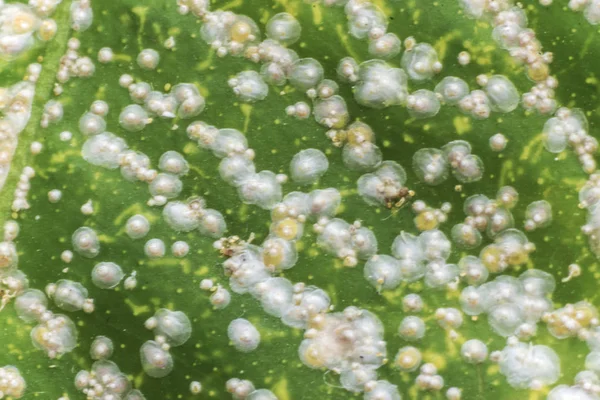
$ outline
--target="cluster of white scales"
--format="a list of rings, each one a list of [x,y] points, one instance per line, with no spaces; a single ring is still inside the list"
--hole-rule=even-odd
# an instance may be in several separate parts
[[[428,288],[459,290],[460,279],[468,285],[460,291],[460,308],[437,308],[434,319],[455,340],[464,315],[487,315],[491,329],[509,340],[503,350],[490,355],[512,387],[540,389],[559,380],[560,360],[550,347],[521,342],[536,336],[537,324],[542,321],[556,338],[578,337],[589,342],[586,370],[577,375],[573,386],[558,386],[548,394],[548,400],[600,399],[600,331],[596,308],[584,301],[555,310],[550,299],[555,286],[554,277],[540,270],[528,270],[518,277],[500,275],[489,281],[489,274],[525,264],[535,247],[517,228],[511,210],[518,200],[517,190],[503,186],[493,200],[481,194],[465,200],[465,223],[454,225],[450,239],[437,228],[451,209],[445,204],[439,211],[429,207],[422,201],[414,203],[418,236],[403,232],[394,241],[389,255],[381,253],[374,233],[358,221],[350,222],[335,217],[343,196],[334,188],[283,194],[282,187],[289,177],[266,170],[256,172],[255,155],[243,134],[235,129],[218,128],[197,120],[188,125],[188,136],[220,159],[219,174],[225,182],[236,188],[241,201],[271,211],[270,234],[260,246],[235,237],[221,237],[227,228],[224,216],[197,195],[185,201],[176,201],[184,186],[181,179],[190,170],[184,156],[168,150],[159,160],[158,171],[151,167],[149,156],[129,149],[124,139],[106,131],[107,103],[96,100],[88,112],[82,116],[78,129],[86,139],[81,155],[91,164],[120,171],[125,180],[147,184],[151,196],[148,206],[163,207],[163,218],[177,232],[197,232],[218,239],[214,246],[229,258],[223,263],[224,272],[230,277],[230,289],[239,294],[248,293],[259,301],[266,312],[281,319],[284,325],[305,330],[299,349],[300,361],[310,367],[339,373],[341,386],[370,400],[400,399],[399,388],[385,380],[377,380],[377,369],[389,361],[382,323],[374,313],[353,306],[336,313],[325,290],[274,275],[294,266],[298,258],[295,242],[301,238],[307,221],[313,223],[319,246],[347,266],[365,262],[364,278],[379,291],[397,288],[401,283],[422,280]],[[325,0],[326,5],[344,6],[350,35],[368,41],[369,52],[375,59],[359,64],[352,57],[340,60],[337,79],[353,86],[355,101],[366,107],[380,108],[404,105],[415,119],[436,116],[442,106],[455,107],[474,118],[513,111],[521,103],[524,108],[553,116],[544,126],[546,149],[561,153],[569,145],[577,154],[584,170],[591,174],[597,168],[592,155],[598,149],[596,140],[588,134],[587,120],[580,110],[558,109],[553,90],[559,83],[550,74],[551,53],[543,53],[534,32],[528,28],[525,12],[507,0],[462,0],[467,15],[492,21],[494,39],[524,66],[535,86],[521,97],[514,85],[505,75],[477,76],[480,88],[471,91],[466,82],[456,77],[444,77],[433,90],[421,89],[409,94],[408,81],[427,81],[443,71],[434,47],[407,37],[399,69],[384,62],[401,55],[402,41],[387,29],[388,19],[378,7],[365,0]],[[281,12],[266,22],[267,39],[261,41],[260,29],[252,19],[229,11],[210,11],[206,0],[179,0],[178,6],[182,15],[190,12],[202,20],[201,37],[216,50],[217,55],[243,57],[260,64],[260,72],[243,71],[227,83],[242,102],[260,101],[268,95],[270,87],[289,84],[306,94],[311,104],[315,120],[328,129],[327,135],[342,150],[346,168],[364,172],[357,183],[358,192],[368,205],[400,207],[413,195],[406,186],[406,170],[396,162],[383,160],[374,132],[367,124],[352,120],[344,99],[337,94],[339,83],[325,78],[322,64],[311,58],[300,59],[288,46],[301,38],[301,26],[293,16]],[[68,316],[48,310],[48,297],[62,310],[94,312],[94,302],[80,283],[63,279],[46,287],[46,292],[29,288],[27,278],[18,268],[15,241],[19,226],[12,220],[6,224],[4,242],[0,243],[0,287],[4,302],[12,298],[22,320],[38,323],[31,333],[34,344],[53,358],[74,349],[78,330]],[[205,107],[204,99],[193,84],[175,85],[170,93],[153,92],[150,85],[123,74],[119,83],[127,88],[134,103],[121,110],[119,125],[131,132],[142,130],[156,118],[185,120],[198,116]],[[440,149],[421,149],[414,154],[411,167],[422,182],[433,186],[452,178],[463,184],[481,180],[485,163],[472,153],[468,141],[452,141]],[[0,49],[14,57],[32,45],[33,33],[49,40],[57,28],[47,18],[61,1],[31,1],[29,5],[0,5]],[[161,309],[145,323],[155,336],[139,348],[143,370],[152,377],[166,377],[174,368],[171,347],[182,345],[192,335],[189,317],[179,311]],[[79,371],[74,383],[89,399],[114,400],[144,398],[112,361],[112,341],[98,336],[90,352],[95,362],[90,371]],[[2,141],[12,140],[4,158],[11,160],[17,137],[28,121],[39,66],[31,66],[26,82],[1,92],[4,115]],[[440,391],[445,385],[443,378],[431,362],[421,365],[423,354],[413,345],[397,350],[393,366],[407,372],[420,370],[415,382],[420,389]],[[326,155],[318,149],[306,149],[295,155],[290,165],[290,178],[300,185],[314,184],[330,167]],[[589,209],[590,217],[584,229],[595,252],[600,251],[600,218],[596,217],[600,199],[600,177],[592,174],[580,194],[581,205]],[[56,79],[65,83],[72,76],[90,76],[96,69],[89,58],[78,55],[79,42],[72,39]],[[226,331],[235,348],[243,352],[253,351],[260,343],[260,332],[247,319],[234,319]],[[102,261],[92,271],[92,282],[100,289],[114,289],[126,275],[116,262]],[[95,258],[102,252],[94,229],[81,227],[72,235],[73,250],[83,257]],[[23,397],[25,381],[15,366],[0,368],[0,397]],[[552,221],[552,208],[545,200],[528,205],[525,230],[547,227]],[[255,389],[251,381],[231,379],[226,386],[236,399],[277,399],[266,389]],[[418,341],[426,335],[424,319],[416,315],[405,316],[397,331],[405,341]],[[72,28],[85,31],[93,23],[90,1],[72,2]],[[488,357],[487,345],[475,338],[464,342],[460,353],[467,363],[483,363]],[[124,230],[133,241],[149,234],[150,222],[140,214],[129,219]],[[226,307],[232,298],[228,290],[205,279],[200,288],[211,291],[214,308]],[[458,264],[447,263],[453,245],[462,249],[478,248],[485,234],[493,241],[482,249],[479,256],[464,256]],[[15,196],[15,211],[28,207],[26,197],[33,169],[25,169]],[[160,61],[159,52],[145,48],[136,60],[141,69],[155,69]],[[162,239],[152,238],[144,246],[149,259],[162,257],[167,250]],[[62,106],[56,101],[46,105],[42,126],[62,118]],[[580,1],[569,6],[583,10],[592,24],[598,14],[598,1]],[[405,312],[418,315],[424,301],[416,294],[408,294],[403,300]],[[288,115],[302,119],[310,115],[311,105],[302,101],[285,109]],[[186,242],[178,241],[172,247],[173,256],[184,257],[190,249]],[[504,149],[505,137],[495,137],[490,146],[497,151]],[[112,49],[102,48],[98,60],[112,62]],[[460,400],[461,390],[451,386],[445,396]],[[125,289],[135,289],[135,271],[125,281]],[[199,382],[191,382],[190,391],[194,394],[202,390]],[[60,190],[48,195],[52,202],[60,201]],[[69,262],[74,254],[63,252],[62,261]],[[174,47],[174,38],[169,38],[164,47]],[[574,265],[570,277],[580,273]],[[469,59],[462,53],[461,65]]]

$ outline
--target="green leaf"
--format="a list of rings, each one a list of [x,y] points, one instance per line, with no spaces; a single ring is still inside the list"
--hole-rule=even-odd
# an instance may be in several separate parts
[[[16,220],[21,230],[15,242],[19,257],[18,268],[28,276],[30,288],[41,289],[63,278],[83,283],[94,300],[94,313],[63,312],[50,300],[51,311],[66,314],[77,324],[77,348],[54,360],[33,346],[30,335],[33,325],[20,321],[12,303],[0,311],[0,366],[15,365],[28,383],[25,398],[85,398],[72,383],[78,371],[91,369],[90,346],[97,334],[111,338],[116,348],[111,359],[149,399],[191,399],[190,381],[202,382],[201,398],[228,398],[225,382],[232,377],[251,380],[257,388],[271,389],[280,400],[310,398],[342,399],[360,397],[343,389],[335,372],[305,367],[297,353],[305,331],[285,326],[278,318],[268,315],[250,294],[233,294],[230,306],[216,311],[199,284],[204,278],[229,288],[222,264],[226,260],[213,246],[214,239],[194,232],[177,234],[162,218],[162,207],[149,207],[147,183],[126,181],[119,171],[91,165],[82,158],[81,149],[86,139],[78,129],[79,120],[95,99],[108,102],[107,129],[126,141],[130,149],[147,154],[154,169],[165,150],[179,151],[191,165],[178,200],[199,196],[225,216],[228,234],[247,239],[253,233],[258,245],[269,235],[270,211],[242,203],[236,189],[219,178],[218,159],[189,138],[185,129],[194,120],[243,132],[255,154],[256,169],[288,174],[290,158],[303,149],[316,148],[326,153],[330,168],[314,186],[306,187],[290,181],[283,185],[284,193],[335,187],[343,194],[339,217],[351,223],[357,219],[376,234],[380,254],[389,254],[392,241],[402,231],[418,234],[410,205],[395,210],[367,205],[358,194],[356,181],[364,173],[350,170],[343,164],[342,151],[325,135],[328,129],[311,118],[300,120],[286,115],[285,107],[309,98],[291,85],[270,88],[266,99],[250,104],[240,102],[226,82],[242,70],[259,70],[261,66],[241,57],[218,57],[198,32],[203,23],[192,14],[179,15],[176,0],[135,1],[131,0],[93,1],[93,26],[82,33],[71,30],[69,1],[64,0],[52,16],[58,27],[55,38],[43,45],[37,38],[33,47],[16,58],[0,62],[0,76],[6,88],[22,79],[30,62],[43,64],[29,121],[21,133],[0,198],[1,221]],[[551,273],[558,284],[551,298],[556,308],[583,300],[598,305],[599,263],[581,229],[588,211],[578,207],[578,192],[588,178],[571,149],[555,155],[544,150],[542,129],[549,116],[525,111],[522,106],[507,114],[493,113],[489,119],[476,120],[447,105],[433,118],[415,119],[401,105],[377,110],[358,105],[351,86],[340,82],[339,94],[345,99],[352,122],[357,119],[372,127],[384,159],[396,161],[407,170],[407,186],[434,209],[449,201],[453,209],[440,229],[449,235],[453,225],[464,221],[463,203],[468,196],[481,193],[493,199],[501,186],[510,185],[519,191],[519,203],[512,211],[518,228],[523,229],[527,204],[542,199],[553,205],[553,225],[526,234],[536,247],[529,263],[503,272],[514,277],[531,267]],[[446,387],[461,387],[464,399],[543,399],[547,393],[512,388],[491,360],[475,367],[461,360],[460,345],[466,339],[479,338],[492,350],[502,350],[507,342],[489,327],[486,316],[466,317],[454,342],[433,317],[437,307],[459,307],[458,291],[432,290],[422,280],[380,293],[363,278],[363,261],[351,269],[319,247],[311,222],[306,222],[295,267],[279,274],[291,281],[317,286],[328,292],[336,313],[352,305],[374,312],[384,324],[388,363],[378,369],[379,378],[398,385],[404,399],[443,398]],[[442,73],[422,83],[409,81],[410,93],[421,88],[432,90],[443,76],[461,76],[474,90],[477,74],[505,74],[523,94],[533,86],[526,73],[492,38],[491,21],[468,19],[458,1],[372,1],[386,13],[390,32],[433,45],[443,65]],[[585,110],[592,136],[597,136],[600,44],[596,27],[558,1],[547,7],[531,0],[521,4],[544,50],[553,52],[552,75],[557,78],[556,101],[563,106]],[[227,10],[253,18],[262,31],[269,18],[282,11],[292,14],[302,25],[301,41],[290,46],[301,58],[312,57],[322,64],[326,78],[337,80],[336,69],[341,58],[351,56],[359,63],[371,59],[367,42],[349,35],[344,9],[299,0],[255,1],[213,1],[210,10]],[[127,90],[118,84],[122,73],[150,84],[153,90],[167,93],[177,83],[194,83],[206,100],[206,109],[194,119],[155,119],[139,132],[128,132],[119,123],[119,113],[132,102]],[[483,180],[454,189],[459,182],[452,177],[437,187],[419,182],[412,168],[412,155],[421,148],[439,148],[453,140],[467,140],[486,165]],[[402,373],[391,367],[397,350],[409,344],[397,334],[398,325],[407,314],[402,308],[402,297],[409,293],[420,293],[426,305],[420,316],[426,321],[427,335],[417,345],[425,361],[435,363],[446,384],[442,393],[419,391],[415,383],[418,372]],[[142,369],[138,349],[154,336],[143,324],[160,308],[183,311],[192,322],[192,336],[184,345],[170,349],[175,365],[173,372],[162,379],[150,378]],[[560,357],[562,374],[556,384],[572,384],[589,351],[585,343],[575,338],[558,340],[540,323],[532,342],[552,347]],[[54,92],[59,64],[71,36],[80,40],[79,55],[91,57],[96,71],[90,78],[71,77],[58,97]],[[127,277],[136,270],[138,285],[134,290],[102,290],[92,284],[91,270],[101,260],[119,263]],[[232,346],[226,332],[231,320],[246,317],[259,329],[262,339],[257,351],[242,354]],[[82,225],[96,230],[101,244],[100,254],[91,260],[76,253],[69,264],[60,259],[63,250],[72,250],[71,235]],[[27,198],[31,208],[17,212],[10,209],[23,167],[30,166],[36,171]],[[152,224],[148,237],[134,241],[125,234],[125,221],[139,212]],[[39,127],[46,102],[55,99],[64,106],[64,118],[46,128]],[[149,47],[160,52],[157,70],[142,70],[135,61],[140,51]],[[144,253],[144,243],[151,238],[161,238],[168,247],[165,257],[150,260]],[[497,154],[490,149],[489,138],[500,131],[509,139],[507,149]],[[191,250],[185,258],[173,257],[169,248],[177,239],[187,241]],[[114,50],[114,60],[106,65],[98,62],[97,52],[105,46]],[[572,262],[582,266],[582,276],[563,283]],[[449,262],[456,263],[466,254],[479,255],[479,249],[464,252],[454,246]],[[457,54],[469,50],[473,61],[467,66],[458,65]],[[63,196],[56,204],[48,201],[48,192],[58,188]],[[79,208],[92,199],[94,214],[84,215]],[[41,154],[33,155],[29,148],[34,141],[44,145]],[[171,35],[177,44],[170,51],[162,45]],[[60,140],[62,131],[72,131],[72,140]],[[400,67],[400,55],[388,63]],[[484,245],[492,243],[484,234]]]

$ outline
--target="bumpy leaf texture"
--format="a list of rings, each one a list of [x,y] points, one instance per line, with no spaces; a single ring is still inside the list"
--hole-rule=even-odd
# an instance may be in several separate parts
[[[28,3],[0,2],[1,154],[3,185],[0,194],[0,217],[5,224],[0,270],[0,367],[13,365],[27,384],[12,389],[14,398],[77,399],[87,397],[74,382],[78,371],[92,369],[90,347],[98,334],[110,338],[115,348],[109,359],[147,399],[231,398],[232,378],[250,380],[256,389],[269,389],[279,399],[379,399],[373,380],[388,380],[405,399],[443,398],[450,387],[460,388],[463,399],[544,399],[555,385],[574,386],[548,399],[597,398],[597,377],[574,379],[581,370],[599,368],[593,359],[599,274],[592,193],[584,204],[578,195],[595,168],[600,41],[594,17],[597,1],[545,4],[535,1],[406,0],[339,1],[332,5],[298,0],[222,1],[128,0],[32,1]],[[334,229],[329,214],[276,206],[281,175],[258,179],[238,169],[227,183],[218,169],[222,158],[237,155],[261,170],[283,175],[282,193],[334,188],[342,195],[336,217],[371,230],[377,238],[377,251],[359,250],[365,239],[357,225]],[[413,166],[413,155],[422,148],[440,148],[455,140],[467,141],[484,165],[466,166],[472,180],[451,166],[443,183],[430,186]],[[514,228],[526,233],[529,245],[510,237],[503,245],[482,230],[482,243],[466,250],[451,232],[454,226],[465,221],[464,200],[478,193],[489,197],[488,209],[471,214],[467,224],[499,225],[514,217]],[[357,120],[370,126],[383,159],[401,164],[407,176],[383,175],[372,186],[379,195],[365,196],[357,182],[365,173],[377,173],[378,160],[357,171],[348,156],[367,162],[370,155],[348,155],[366,133],[348,126]],[[460,292],[474,282],[451,266],[469,254],[485,261],[490,281],[506,279],[509,288],[492,285],[479,293],[488,308],[479,315],[464,314]],[[471,90],[480,90],[487,74],[483,104],[493,105],[484,119],[445,98],[438,112],[432,92],[445,76],[461,77]],[[293,328],[282,316],[302,294],[301,286],[277,288],[261,282],[271,275],[306,284],[326,291],[331,307],[305,310],[305,319]],[[416,245],[430,257],[426,261],[404,249],[392,252],[392,242],[402,231],[416,235],[436,225],[452,241],[450,253],[432,256],[440,238]],[[158,334],[172,358],[173,370],[162,378],[144,370],[139,348]],[[321,150],[328,160],[326,172],[305,184],[289,167],[295,154],[309,148]],[[259,247],[246,247],[245,240],[266,248],[265,239],[276,236],[299,254],[291,269],[270,268]],[[369,76],[369,64],[340,75],[339,61],[350,56],[359,64],[390,54],[377,38],[385,32],[396,34],[403,47]],[[174,333],[147,330],[144,323],[160,309],[183,312],[191,323],[191,337],[185,341],[186,328],[175,324]],[[179,152],[188,164],[178,191],[172,174],[160,186],[154,174],[179,168],[176,158],[159,170],[159,160],[166,151]],[[395,353],[404,346],[416,346],[429,368],[400,371]],[[480,339],[494,356],[478,364],[467,363],[460,347],[469,339]],[[516,189],[519,199],[510,216],[495,213],[497,191],[508,184]],[[28,308],[17,270],[26,275],[29,288],[49,292],[47,309]],[[576,126],[575,133],[551,130],[556,106],[582,110],[583,119],[561,116]],[[403,318],[415,314],[426,323],[425,337],[414,342],[398,329]],[[499,276],[519,277],[529,269],[545,271],[544,279],[557,282],[555,289],[537,292],[539,281],[522,284]],[[203,125],[187,128],[196,121],[241,132],[246,139],[208,145],[216,131]],[[69,286],[71,296],[94,300],[70,309],[60,299],[60,280],[79,282],[85,287]],[[246,318],[260,332],[260,344],[251,352],[252,331],[227,333],[231,320]],[[134,240],[128,233],[127,220],[140,213],[151,225],[148,235]],[[373,253],[392,255],[388,275],[363,270]],[[278,13],[287,13],[278,32],[289,39],[264,43],[267,23]],[[77,339],[66,344],[66,332],[46,321],[62,314],[73,321]],[[182,226],[165,218],[164,203],[189,199],[202,196],[172,213]],[[120,265],[124,278],[112,288],[113,270],[91,272],[101,261]],[[74,244],[72,235],[81,227],[90,227],[98,237],[99,253],[88,238]],[[313,58],[322,66],[303,74],[286,48],[302,59]],[[518,90],[516,101],[506,87],[491,88],[492,75],[504,75]],[[226,233],[203,219],[208,208],[220,212],[227,226]],[[551,219],[526,211],[531,203],[544,200],[551,205]],[[464,320],[460,326],[444,320],[442,307],[459,309]],[[402,299],[415,292],[425,304],[421,311],[408,310]],[[222,309],[210,294],[219,287],[228,291],[232,301]],[[492,150],[489,139],[499,132],[509,141],[503,151]],[[441,65],[423,57],[415,45],[430,44]],[[397,263],[409,264],[414,256],[421,272],[414,280]],[[255,260],[264,273],[234,271]],[[181,82],[193,86],[179,98],[169,96]],[[96,99],[106,102],[96,105],[94,121],[81,121]],[[126,392],[107,398],[87,387],[89,399],[125,398]],[[526,307],[533,298],[543,303],[537,316]],[[409,77],[387,76],[390,68],[403,68]],[[322,159],[309,158],[305,168],[317,170]],[[0,397],[12,395],[0,374]],[[317,88],[322,77],[337,81],[323,90]],[[274,73],[238,75],[267,68],[271,62]],[[558,357],[548,356],[534,345],[549,346]],[[152,238],[164,241],[164,256],[159,245],[145,245]],[[265,77],[282,79],[282,85],[264,84]],[[189,384],[201,382],[201,394],[194,394]],[[198,228],[202,224],[218,231],[212,236]],[[382,323],[368,325],[368,310]],[[538,222],[534,229],[525,230],[528,218]],[[127,155],[124,146],[148,157]],[[539,98],[526,98],[536,84]],[[335,89],[340,98],[327,97],[327,89]],[[302,119],[306,105],[316,113]],[[318,349],[305,347],[310,341],[322,343]],[[347,306],[364,310],[360,318]],[[435,165],[417,164],[435,172]],[[237,398],[246,398],[241,386]]]

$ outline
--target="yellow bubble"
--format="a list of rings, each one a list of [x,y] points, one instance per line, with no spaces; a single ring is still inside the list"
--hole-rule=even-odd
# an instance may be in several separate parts
[[[295,219],[291,218],[286,218],[276,223],[274,231],[277,236],[285,240],[291,240],[295,239],[298,233],[298,223]]]
[[[435,229],[438,225],[438,221],[431,209],[420,213],[414,218],[414,222],[416,226],[419,231],[423,231]]]
[[[236,21],[232,26],[230,31],[231,39],[237,42],[243,43],[243,42],[247,41],[251,33],[251,26],[247,22],[243,21]]]

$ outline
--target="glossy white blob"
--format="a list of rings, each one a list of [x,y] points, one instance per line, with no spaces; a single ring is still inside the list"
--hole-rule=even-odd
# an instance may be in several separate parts
[[[229,325],[227,330],[228,336],[233,345],[238,351],[245,352],[250,352],[256,349],[260,343],[261,337],[257,329],[247,319],[239,318],[232,321]]]
[[[295,154],[290,164],[290,173],[292,180],[298,183],[306,185],[314,183],[326,172],[329,166],[329,163],[324,153],[316,149],[306,149]]]

